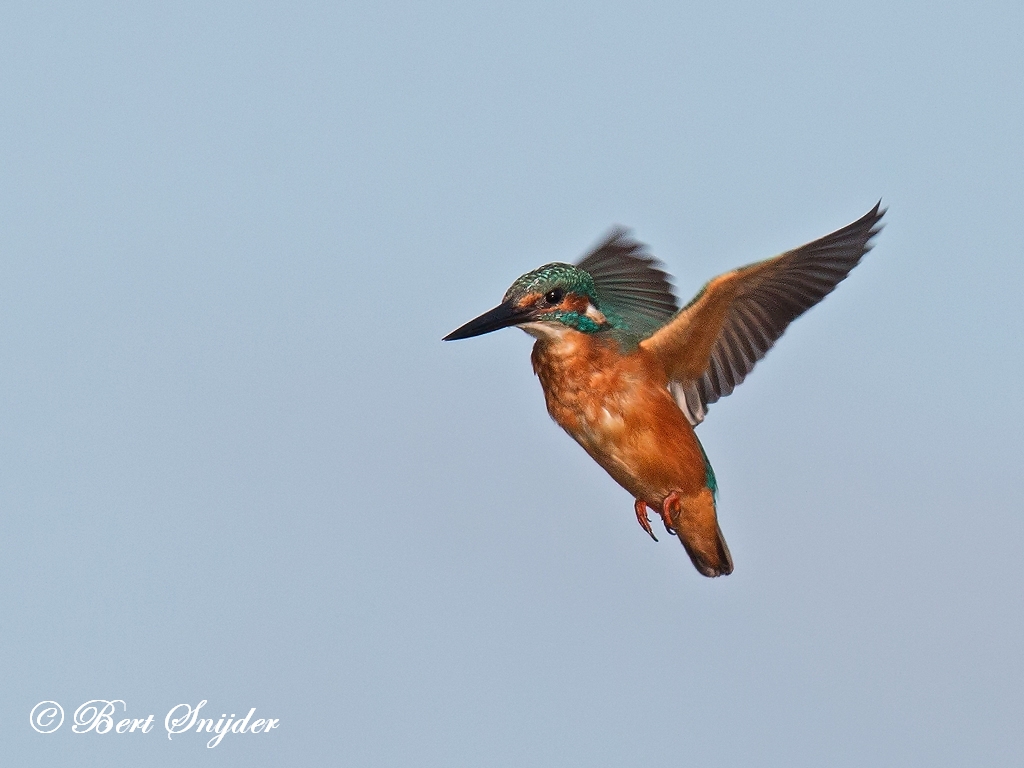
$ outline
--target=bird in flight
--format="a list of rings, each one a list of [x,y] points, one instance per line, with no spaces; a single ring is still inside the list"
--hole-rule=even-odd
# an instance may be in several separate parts
[[[577,264],[551,263],[518,277],[505,294],[501,304],[450,333],[444,341],[465,339],[516,325],[536,339],[530,360],[541,383],[550,416],[635,499],[636,520],[656,542],[647,509],[659,515],[669,535],[677,535],[697,570],[708,578],[732,573],[733,561],[717,520],[715,474],[694,429],[704,419],[708,406],[732,392],[795,319],[830,293],[869,251],[884,212],[879,203],[862,218],[830,234],[775,257],[727,272],[709,281],[687,305],[679,309],[668,278],[658,262],[625,230],[617,229]]]

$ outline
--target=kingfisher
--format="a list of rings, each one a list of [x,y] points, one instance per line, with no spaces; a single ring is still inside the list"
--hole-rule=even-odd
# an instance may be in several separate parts
[[[833,291],[870,249],[885,211],[878,202],[865,216],[835,232],[777,256],[726,272],[711,280],[680,310],[663,266],[625,229],[617,228],[576,264],[549,263],[515,279],[500,304],[445,336],[444,341],[466,339],[515,325],[536,339],[530,359],[542,386],[549,415],[635,499],[634,511],[641,528],[656,541],[647,509],[658,515],[669,535],[678,537],[698,572],[710,578],[732,573],[734,563],[717,519],[717,478],[695,431],[712,403],[730,394],[785,331],[790,323]]]

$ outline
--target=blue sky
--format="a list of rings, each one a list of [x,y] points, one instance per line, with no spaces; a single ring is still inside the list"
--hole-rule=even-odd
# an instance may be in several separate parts
[[[1007,764],[1024,751],[1021,411],[1024,170],[1024,12],[1017,3],[724,4],[595,4],[7,4],[0,42],[0,598],[0,742],[18,765],[652,765],[727,763],[762,766]],[[703,580],[674,541],[651,542],[636,524],[631,499],[547,418],[524,334],[511,330],[452,345],[439,338],[496,303],[514,277],[545,262],[578,258],[614,224],[628,225],[667,266],[684,301],[710,276],[811,240],[858,218],[881,197],[890,210],[875,249],[837,291],[795,324],[735,394],[713,406],[699,433],[719,477],[719,516],[737,567],[727,579]],[[129,717],[156,716],[151,734],[35,734],[26,720],[33,705],[48,698],[72,712],[88,699],[124,699]],[[229,738],[212,750],[195,734],[166,739],[161,720],[175,704],[204,700],[220,712],[281,718],[273,733]]]

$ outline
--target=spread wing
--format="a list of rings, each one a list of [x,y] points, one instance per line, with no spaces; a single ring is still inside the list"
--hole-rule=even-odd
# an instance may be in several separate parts
[[[662,269],[660,262],[648,253],[644,245],[632,239],[628,230],[616,227],[596,248],[576,265],[589,273],[593,279],[599,307],[602,311],[616,318],[616,329],[611,332],[625,348],[633,348],[642,339],[648,337],[670,320],[679,309],[667,275]]]
[[[663,363],[676,401],[694,426],[706,416],[707,406],[734,391],[795,318],[823,299],[842,281],[870,248],[870,240],[880,229],[879,223],[884,213],[879,204],[857,221],[826,236],[778,256],[723,274],[710,281],[671,321],[639,345]]]

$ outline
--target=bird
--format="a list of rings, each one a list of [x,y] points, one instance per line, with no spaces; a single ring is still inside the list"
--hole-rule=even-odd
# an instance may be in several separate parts
[[[710,578],[732,573],[733,560],[719,524],[717,510],[718,485],[713,468],[695,432],[711,404],[733,392],[782,335],[790,323],[833,291],[871,248],[885,211],[879,201],[866,215],[832,233],[774,257],[726,272],[707,282],[687,305],[679,308],[664,266],[626,229],[618,227],[577,263],[548,263],[515,279],[500,304],[445,336],[442,341],[463,340],[515,325],[535,338],[530,361],[542,387],[549,415],[634,499],[634,511],[641,528],[657,542],[647,510],[659,515],[668,535],[678,537],[698,573]]]

